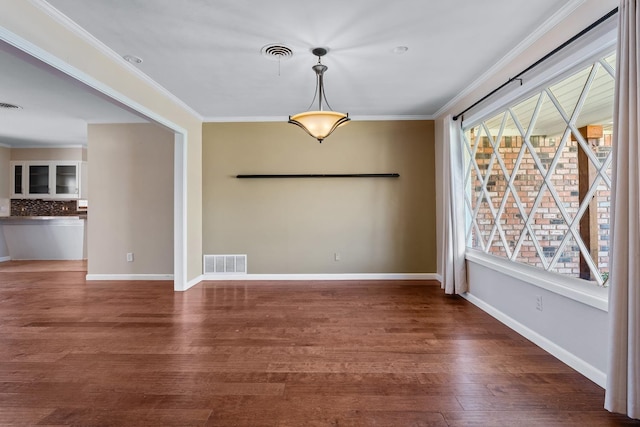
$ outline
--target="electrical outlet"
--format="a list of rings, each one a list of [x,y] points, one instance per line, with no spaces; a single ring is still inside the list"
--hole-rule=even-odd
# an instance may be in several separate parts
[[[127,252],[126,257],[127,262],[133,262],[134,260],[134,254],[132,253],[128,253]]]
[[[543,311],[542,295],[537,295],[536,298],[536,309],[539,311]]]
[[[336,252],[335,254],[334,252],[334,260],[337,261],[335,262],[340,261],[341,257],[340,253]]]

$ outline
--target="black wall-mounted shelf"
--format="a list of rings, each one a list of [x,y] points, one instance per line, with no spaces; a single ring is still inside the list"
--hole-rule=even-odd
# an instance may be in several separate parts
[[[244,179],[249,178],[253,179],[258,178],[397,178],[401,175],[397,173],[384,173],[380,174],[240,174],[235,177]]]

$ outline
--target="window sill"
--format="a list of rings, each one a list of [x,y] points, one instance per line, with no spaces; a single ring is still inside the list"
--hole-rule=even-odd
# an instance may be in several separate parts
[[[547,271],[531,266],[504,259],[476,250],[467,248],[465,257],[467,261],[475,263],[546,290],[604,311],[608,312],[608,289],[590,283],[584,280],[565,276]]]

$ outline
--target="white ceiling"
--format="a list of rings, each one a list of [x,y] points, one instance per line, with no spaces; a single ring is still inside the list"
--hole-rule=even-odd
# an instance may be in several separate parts
[[[120,55],[132,54],[144,59],[137,67],[207,120],[283,120],[289,115],[306,109],[314,96],[315,78],[311,66],[317,61],[310,51],[315,46],[329,47],[330,51],[323,61],[329,68],[325,78],[327,98],[334,109],[348,113],[354,118],[412,118],[432,116],[563,7],[575,0],[396,0],[325,0],[321,2],[294,0],[188,0],[48,0],[49,4]],[[17,64],[12,77],[18,81],[13,92],[5,91],[7,84],[0,85],[0,102],[23,103],[37,92],[47,100],[39,117],[27,120],[32,127],[51,126],[66,114],[70,120],[69,129],[75,126],[75,121],[131,121],[129,112],[124,120],[108,108],[104,115],[82,114],[87,97],[79,94],[83,89],[56,76],[46,78],[34,71],[25,74]],[[279,62],[261,56],[261,47],[271,44],[283,44],[293,49],[293,57]],[[74,93],[77,110],[73,112],[58,107],[61,99],[69,96]],[[48,134],[58,139],[81,140],[80,131],[60,139],[65,130],[51,130]],[[408,46],[408,51],[400,56],[392,52],[396,46]],[[0,51],[4,81],[6,52]],[[26,107],[20,113],[25,117],[32,113]],[[1,143],[8,135],[0,134]]]
[[[22,106],[19,110],[0,109],[0,144],[16,147],[59,146],[69,146],[86,145],[88,123],[112,122],[130,123],[147,121],[133,113],[126,111],[103,96],[45,64],[0,41],[0,102]]]

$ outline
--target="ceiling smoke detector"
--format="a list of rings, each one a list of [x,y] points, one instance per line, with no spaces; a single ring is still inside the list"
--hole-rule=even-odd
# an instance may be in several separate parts
[[[5,109],[22,109],[22,107],[17,105],[8,103],[0,102],[0,108]]]
[[[292,57],[293,53],[292,49],[282,44],[274,44],[270,45],[264,46],[261,50],[262,55],[270,59],[279,60],[277,61],[288,59]]]
[[[139,64],[143,62],[144,61],[140,58],[136,56],[127,54],[122,57],[127,61],[133,64]]]

